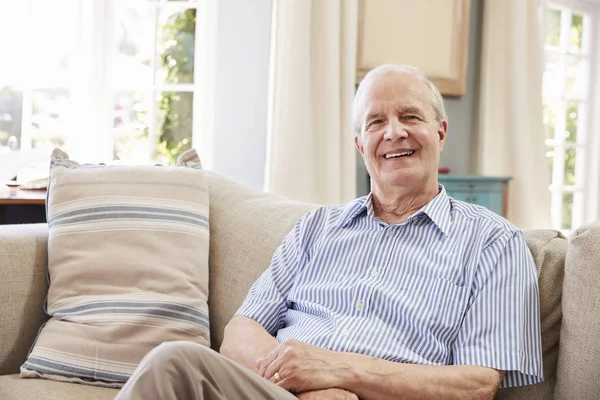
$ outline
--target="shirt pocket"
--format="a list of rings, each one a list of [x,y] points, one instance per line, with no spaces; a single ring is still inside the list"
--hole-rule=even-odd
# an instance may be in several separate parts
[[[448,280],[436,278],[429,278],[413,275],[407,275],[402,279],[398,288],[392,292],[389,298],[382,300],[388,302],[388,312],[385,321],[395,339],[412,352],[434,364],[443,364],[448,359],[451,346],[458,332],[465,309],[469,289],[457,285]]]

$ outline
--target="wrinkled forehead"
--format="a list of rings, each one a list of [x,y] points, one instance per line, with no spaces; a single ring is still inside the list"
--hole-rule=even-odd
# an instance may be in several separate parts
[[[379,112],[389,109],[401,109],[406,108],[415,109],[419,109],[424,113],[434,113],[431,93],[426,84],[413,75],[407,74],[394,74],[374,77],[369,81],[364,83],[363,91],[359,99],[359,106],[361,118],[364,118],[366,113]]]

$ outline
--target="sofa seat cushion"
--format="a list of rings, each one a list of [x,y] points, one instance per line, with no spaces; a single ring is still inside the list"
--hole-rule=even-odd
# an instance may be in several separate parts
[[[18,374],[0,376],[0,399],[5,400],[79,400],[83,399],[88,400],[112,400],[118,392],[118,389],[106,388],[71,383],[67,383],[47,380],[28,380],[20,379]]]

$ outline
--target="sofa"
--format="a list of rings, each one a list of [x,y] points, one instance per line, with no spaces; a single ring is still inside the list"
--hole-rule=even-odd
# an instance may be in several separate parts
[[[527,243],[534,257],[539,275],[545,381],[537,385],[499,390],[496,399],[526,399],[530,400],[563,399],[600,399],[600,281],[600,223],[577,229],[568,240],[559,232],[550,230],[533,230],[525,232]],[[208,171],[210,202],[210,289],[209,296],[211,347],[218,350],[222,341],[224,327],[242,301],[252,283],[268,265],[275,249],[300,216],[316,206],[292,201],[275,195],[254,191]],[[90,400],[112,399],[118,391],[114,389],[36,379],[19,379],[19,368],[26,358],[40,327],[48,318],[42,309],[47,290],[46,274],[48,229],[45,224],[0,226],[0,399],[55,400],[85,399]]]

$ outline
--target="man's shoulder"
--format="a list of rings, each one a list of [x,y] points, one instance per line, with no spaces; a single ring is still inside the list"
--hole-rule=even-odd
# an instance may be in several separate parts
[[[510,237],[521,232],[520,229],[513,224],[504,217],[485,207],[475,204],[469,203],[449,197],[451,204],[453,220],[459,224],[474,225],[479,230],[483,230],[487,232],[488,240],[493,240],[501,236],[505,236]]]
[[[352,200],[344,204],[319,206],[302,216],[303,224],[309,224],[316,228],[332,225],[330,226],[341,226],[348,220],[360,213],[365,207],[365,201],[368,196],[364,196]]]

